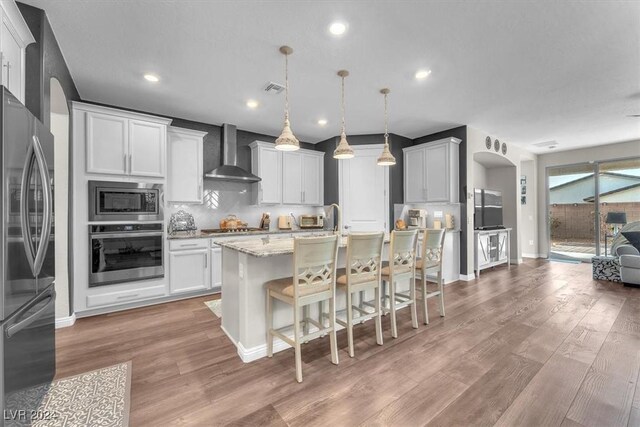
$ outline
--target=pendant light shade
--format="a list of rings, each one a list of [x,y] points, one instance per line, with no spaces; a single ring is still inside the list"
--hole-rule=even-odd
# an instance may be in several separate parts
[[[344,84],[344,80],[350,73],[346,70],[341,70],[337,73],[341,78],[342,82],[341,87],[341,100],[342,118],[342,122],[340,140],[338,145],[334,151],[333,158],[338,160],[349,159],[354,157],[354,152],[348,143],[346,135],[345,126],[345,107]]]
[[[285,57],[285,113],[284,126],[281,135],[276,139],[275,144],[276,144],[275,149],[283,151],[294,151],[300,148],[299,140],[294,135],[290,127],[289,114],[289,95],[288,72],[288,56],[293,53],[293,49],[288,46],[282,46],[279,50]]]
[[[390,92],[389,88],[384,88],[379,91],[384,95],[385,117],[385,126],[384,143],[383,150],[376,163],[380,166],[391,166],[396,164],[396,160],[390,151],[389,147],[388,120],[387,97]]]

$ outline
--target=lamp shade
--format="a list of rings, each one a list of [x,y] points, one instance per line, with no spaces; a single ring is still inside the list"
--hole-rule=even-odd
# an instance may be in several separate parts
[[[625,212],[608,212],[605,219],[605,223],[610,224],[625,224],[627,223],[626,214]]]

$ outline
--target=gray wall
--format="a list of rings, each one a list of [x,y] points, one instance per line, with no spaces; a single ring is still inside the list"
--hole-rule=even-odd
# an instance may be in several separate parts
[[[25,62],[26,83],[25,94],[25,105],[34,115],[48,127],[50,119],[50,81],[54,76],[60,83],[68,101],[79,101],[80,97],[46,15],[43,10],[21,3],[17,3],[20,10],[36,41],[27,47]]]

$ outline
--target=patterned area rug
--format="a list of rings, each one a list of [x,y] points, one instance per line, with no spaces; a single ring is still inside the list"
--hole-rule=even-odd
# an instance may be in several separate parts
[[[223,317],[222,316],[221,307],[222,302],[220,298],[216,300],[208,301],[204,302],[207,307],[219,318]]]
[[[12,397],[19,399],[27,399],[31,396],[44,396],[36,416],[32,421],[32,427],[85,427],[90,426],[113,427],[127,427],[129,423],[131,376],[131,361],[124,363],[53,381],[51,385],[43,386],[39,389],[30,389],[27,394]],[[9,422],[8,426],[21,425],[29,425],[19,422],[13,423]]]

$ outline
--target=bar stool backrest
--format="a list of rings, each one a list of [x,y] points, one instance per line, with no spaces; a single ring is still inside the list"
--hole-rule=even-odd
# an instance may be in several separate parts
[[[431,262],[441,264],[442,262],[443,248],[445,233],[445,229],[425,229],[423,232],[422,251],[421,256],[423,263]]]
[[[384,241],[384,231],[377,233],[353,233],[349,235],[347,251],[347,264],[348,270],[347,272],[350,282],[363,282],[377,280],[379,281],[381,273],[382,252]]]
[[[416,255],[417,230],[400,231],[394,230],[391,234],[391,239],[389,257],[389,263],[392,272],[405,272],[414,268]]]
[[[338,246],[338,235],[333,235],[329,236],[294,238],[294,299],[302,295],[308,295],[328,290],[335,291],[336,265]]]

